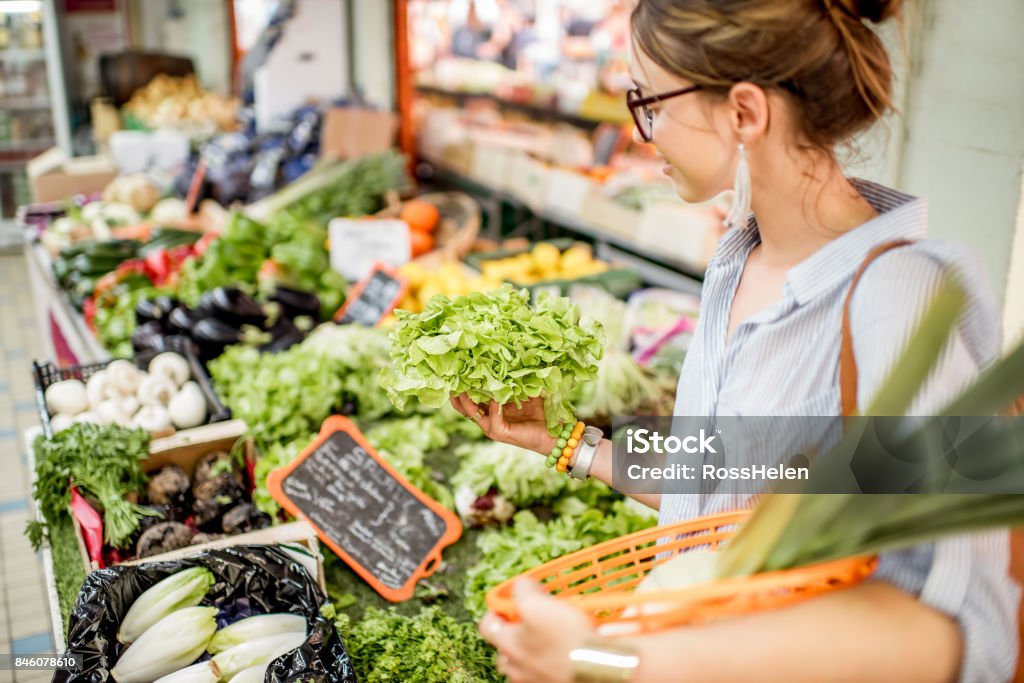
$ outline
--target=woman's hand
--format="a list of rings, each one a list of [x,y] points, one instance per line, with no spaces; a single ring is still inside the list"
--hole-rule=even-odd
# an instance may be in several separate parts
[[[512,683],[572,683],[574,676],[568,653],[582,645],[593,633],[593,625],[584,613],[549,595],[536,583],[524,579],[515,585],[515,597],[521,621],[512,624],[491,613],[487,614],[480,625],[481,634],[498,650],[498,670]]]
[[[532,450],[546,456],[554,447],[556,439],[549,434],[544,411],[544,400],[539,397],[530,400],[517,407],[513,404],[502,406],[493,401],[488,405],[478,404],[472,401],[466,394],[451,398],[451,402],[457,411],[478,424],[487,436],[493,440]]]

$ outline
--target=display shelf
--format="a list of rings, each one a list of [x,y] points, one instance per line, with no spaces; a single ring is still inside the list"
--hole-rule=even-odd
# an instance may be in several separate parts
[[[464,105],[467,100],[487,100],[493,102],[501,109],[525,114],[538,121],[565,123],[577,127],[588,129],[593,129],[601,125],[606,124],[618,126],[623,122],[588,118],[583,116],[559,111],[554,108],[543,107],[538,105],[507,100],[490,93],[482,93],[454,91],[428,85],[417,85],[417,93],[445,97],[455,100],[459,107]]]
[[[434,162],[426,162],[432,169],[431,179],[441,184],[456,186],[472,194],[482,194],[492,199],[513,205],[531,214],[540,220],[593,240],[599,247],[610,246],[632,257],[631,262],[644,261],[658,269],[647,269],[647,273],[653,277],[645,277],[641,268],[641,275],[647,282],[669,286],[667,282],[671,280],[674,288],[692,292],[699,291],[703,277],[703,269],[665,256],[657,251],[639,244],[625,236],[614,234],[587,223],[578,217],[552,209],[534,209],[527,207],[516,197],[507,191],[499,190]]]

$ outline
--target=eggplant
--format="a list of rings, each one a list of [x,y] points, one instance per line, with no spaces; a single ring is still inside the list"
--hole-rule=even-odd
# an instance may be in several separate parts
[[[169,333],[174,334],[179,334],[190,335],[194,326],[202,318],[186,306],[181,305],[169,312],[167,319],[167,328]]]
[[[156,321],[162,321],[167,313],[157,304],[155,300],[143,299],[136,304],[135,311],[137,324],[142,325]]]
[[[308,316],[319,322],[321,311],[321,303],[319,298],[314,294],[278,285],[269,300],[280,304],[284,310],[284,315],[291,319],[302,316]]]
[[[131,338],[132,346],[135,351],[154,350],[158,350],[164,347],[165,330],[161,322],[153,319],[138,326],[132,333]]]
[[[237,326],[246,325],[252,325],[262,327],[266,324],[267,316],[262,306],[253,298],[238,288],[230,287],[218,287],[202,295],[197,306],[197,311],[205,317],[212,317]]]
[[[271,341],[260,346],[260,351],[267,353],[276,353],[284,351],[303,341],[305,334],[297,328],[295,324],[287,318],[281,318],[274,327],[268,331],[271,336]]]
[[[204,362],[215,358],[221,354],[227,346],[240,343],[242,338],[241,331],[220,319],[207,317],[199,320],[191,330],[191,337],[198,347],[200,355]]]

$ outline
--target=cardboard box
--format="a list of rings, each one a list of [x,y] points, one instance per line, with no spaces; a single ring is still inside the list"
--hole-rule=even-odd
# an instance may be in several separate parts
[[[553,169],[548,172],[547,179],[547,189],[544,204],[545,208],[571,216],[578,217],[582,214],[585,203],[593,187],[593,183],[589,177],[574,172],[558,169]]]
[[[538,161],[527,155],[517,155],[512,158],[508,175],[509,181],[509,192],[532,210],[539,211],[543,209],[548,195],[548,187],[549,167],[542,162]]]
[[[26,169],[35,203],[60,201],[77,194],[89,194],[101,192],[118,174],[117,168],[109,158],[104,156],[82,157],[69,159],[57,148],[53,148],[29,162]]]
[[[321,133],[321,157],[329,159],[351,159],[389,150],[393,148],[398,126],[398,117],[390,112],[363,109],[345,108],[334,108],[327,111],[324,116]]]
[[[150,455],[143,463],[143,469],[150,474],[169,464],[179,465],[191,477],[199,460],[208,453],[220,450],[231,450],[244,433],[247,426],[240,419],[188,430],[151,442]],[[315,530],[306,522],[294,522],[247,533],[231,536],[204,544],[185,547],[168,553],[126,561],[128,565],[178,559],[195,555],[210,549],[242,545],[273,545],[294,546],[302,554],[295,559],[303,562],[324,589],[323,565]],[[90,559],[81,527],[73,515],[73,520],[81,556],[87,573],[99,569],[98,565]],[[247,457],[254,456],[251,444],[246,443]]]

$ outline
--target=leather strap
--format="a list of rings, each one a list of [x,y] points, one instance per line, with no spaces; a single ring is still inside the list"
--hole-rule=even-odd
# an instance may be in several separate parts
[[[842,320],[842,331],[839,370],[840,374],[841,408],[843,417],[850,417],[857,414],[858,373],[854,351],[850,315],[851,304],[854,292],[861,278],[869,266],[880,256],[893,249],[911,244],[912,240],[896,240],[876,246],[868,253],[856,272],[845,299]]]

